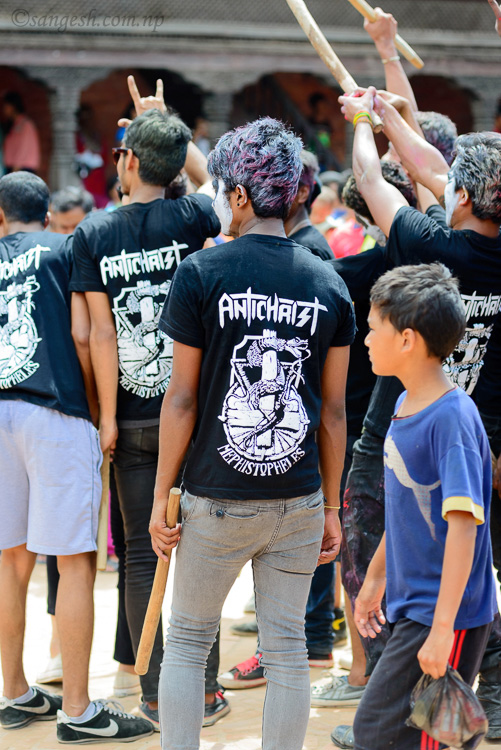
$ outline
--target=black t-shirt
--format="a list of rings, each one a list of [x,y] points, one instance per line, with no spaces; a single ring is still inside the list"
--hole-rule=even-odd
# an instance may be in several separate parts
[[[394,265],[425,263],[440,261],[450,269],[459,280],[461,296],[464,302],[467,322],[465,335],[444,365],[444,370],[450,379],[469,394],[473,392],[483,364],[486,347],[491,334],[496,316],[501,306],[501,238],[489,238],[470,230],[452,230],[443,224],[443,210],[438,206],[431,206],[425,215],[410,207],[403,207],[397,213],[391,228],[387,250],[388,257]]]
[[[134,203],[109,213],[86,219],[75,231],[73,249],[75,262],[70,289],[76,292],[105,292],[108,296],[116,325],[119,363],[119,384],[117,402],[117,421],[121,427],[158,423],[163,395],[167,387],[172,365],[172,341],[158,330],[158,321],[164,300],[176,268],[186,256],[202,247],[206,238],[218,235],[220,227],[209,197],[200,193],[174,200],[157,200],[146,203]]]
[[[473,396],[479,410],[483,416],[500,419],[501,417],[501,314],[498,314],[488,344],[484,362]]]
[[[80,367],[71,335],[70,300],[69,285],[72,263],[71,238],[50,232],[17,232],[0,240],[0,399],[20,399],[73,416],[90,419],[89,411]]]
[[[315,255],[324,260],[333,260],[333,253],[327,241],[324,237],[313,225],[309,225],[289,235],[291,240],[307,248]]]
[[[332,268],[289,239],[251,234],[227,244],[190,256],[181,264],[172,283],[160,321],[160,328],[176,341],[203,350],[199,395],[199,408],[194,445],[185,470],[184,483],[193,494],[225,499],[272,499],[305,495],[319,489],[318,457],[315,436],[320,420],[322,371],[329,347],[351,345],[355,329],[353,309],[345,284]]]
[[[331,264],[345,282],[354,303],[356,318],[357,332],[350,351],[350,360],[347,379],[346,402],[347,428],[348,435],[360,435],[376,379],[368,355],[368,350],[364,342],[369,330],[367,320],[370,308],[370,290],[373,284],[389,267],[385,249],[377,245],[370,249],[352,256],[332,260]]]

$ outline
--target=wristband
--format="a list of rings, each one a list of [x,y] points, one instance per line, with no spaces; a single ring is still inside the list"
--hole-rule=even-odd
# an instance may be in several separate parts
[[[382,64],[384,65],[390,62],[395,62],[400,60],[400,56],[398,55],[396,55],[389,58],[381,59]]]
[[[324,503],[324,508],[340,510],[340,506],[332,506],[325,504]]]
[[[353,119],[353,127],[355,128],[357,124],[360,120],[364,118],[367,119],[372,128],[373,127],[373,123],[372,118],[370,112],[366,111],[361,111],[356,114]]]

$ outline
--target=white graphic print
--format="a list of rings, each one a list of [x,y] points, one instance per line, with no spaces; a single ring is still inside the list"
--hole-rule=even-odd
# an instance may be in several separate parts
[[[494,323],[487,326],[482,323],[476,323],[472,327],[467,328],[463,337],[452,354],[448,357],[443,366],[444,371],[451,381],[462,389],[468,394],[472,393],[478,380],[488,342],[491,335]]]
[[[227,319],[231,320],[246,319],[249,326],[253,320],[267,321],[280,324],[282,322],[299,327],[304,327],[309,322],[311,336],[315,333],[317,325],[319,312],[329,310],[326,306],[322,305],[316,296],[314,302],[298,301],[286,298],[280,298],[276,295],[270,296],[251,292],[253,288],[249,287],[246,292],[233,294],[223,294],[218,302],[220,327],[224,328]]]
[[[166,391],[172,368],[172,340],[157,329],[163,303],[171,282],[168,280],[159,285],[153,285],[148,281],[139,281],[135,287],[124,288],[114,300],[113,314],[116,322],[119,365],[121,373],[120,384],[127,390],[143,398],[151,398]]]
[[[132,276],[146,273],[150,274],[160,271],[167,271],[179,265],[181,261],[180,250],[187,249],[187,244],[181,244],[174,240],[173,245],[147,251],[143,249],[140,251],[128,253],[123,249],[119,255],[109,257],[105,255],[100,262],[100,270],[103,284],[107,285],[109,279],[123,278],[128,282]]]
[[[430,530],[432,538],[436,540],[435,527],[431,517],[431,491],[440,486],[440,480],[430,485],[421,485],[411,478],[404,461],[392,437],[388,436],[385,441],[384,446],[384,459],[385,467],[393,471],[400,484],[407,488],[412,490],[416,498],[418,506]]]
[[[275,331],[265,329],[262,336],[245,336],[241,343],[235,347],[231,364],[232,370],[230,388],[225,398],[219,419],[223,422],[228,444],[221,446],[218,450],[223,459],[236,470],[247,475],[264,476],[283,474],[305,455],[300,445],[306,434],[309,420],[298,389],[302,379],[302,363],[311,355],[307,341],[298,337],[288,340],[278,338]]]
[[[33,274],[23,282],[10,284],[5,291],[0,291],[0,388],[9,388],[27,379],[37,371],[39,364],[31,360],[40,341],[35,323],[31,314],[34,307],[32,297],[41,288]]]

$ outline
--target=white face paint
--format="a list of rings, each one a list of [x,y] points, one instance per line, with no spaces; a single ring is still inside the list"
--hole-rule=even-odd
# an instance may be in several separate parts
[[[447,183],[444,192],[444,197],[446,216],[446,223],[450,228],[454,212],[458,205],[460,198],[460,192],[455,190],[455,180],[451,177]]]
[[[226,188],[224,183],[222,180],[218,180],[218,186],[217,193],[212,205],[221,225],[221,232],[226,235],[230,235],[230,228],[233,221],[233,215],[229,201],[226,195]]]

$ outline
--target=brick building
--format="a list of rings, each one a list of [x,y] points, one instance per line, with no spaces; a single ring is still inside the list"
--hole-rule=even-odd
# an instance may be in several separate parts
[[[125,76],[133,72],[142,93],[152,93],[156,77],[164,78],[166,99],[192,127],[197,116],[203,115],[209,119],[212,139],[232,126],[266,113],[289,121],[308,143],[316,137],[311,125],[311,94],[323,93],[332,134],[331,149],[322,158],[327,166],[345,165],[350,148],[350,132],[337,106],[338,87],[303,35],[284,0],[256,0],[241,4],[223,0],[106,0],[97,8],[88,0],[52,0],[49,10],[37,0],[23,0],[22,8],[13,9],[14,3],[0,0],[0,91],[17,90],[24,96],[27,114],[35,120],[41,136],[43,155],[42,174],[54,188],[77,181],[74,166],[77,109],[83,104],[92,108],[95,128],[108,148],[116,144],[116,121],[130,103]],[[494,17],[486,0],[385,0],[384,9],[394,13],[399,22],[399,31],[424,59],[425,67],[419,72],[406,63],[421,109],[436,109],[453,117],[461,133],[473,129],[492,129],[501,88],[501,40],[494,30]],[[361,18],[346,0],[307,0],[310,9],[347,68],[361,85],[383,85],[384,72],[373,44],[364,31]]]

